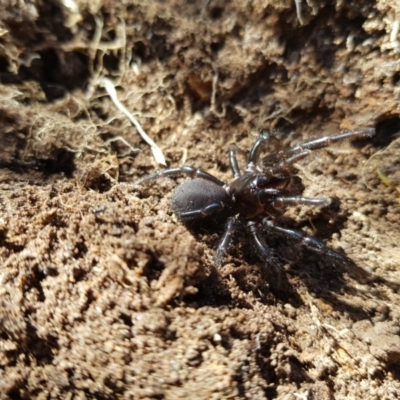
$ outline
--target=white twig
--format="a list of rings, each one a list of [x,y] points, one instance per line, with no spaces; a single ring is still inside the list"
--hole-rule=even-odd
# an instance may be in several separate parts
[[[302,25],[304,24],[304,20],[302,14],[301,4],[302,0],[295,0],[296,11],[298,22],[299,20],[300,25]]]
[[[261,339],[261,333],[259,333],[261,332],[257,333],[256,338],[256,343],[257,345],[256,350],[259,351],[262,349],[261,342],[260,337]]]
[[[307,390],[303,393],[299,393],[295,392],[292,394],[297,398],[303,400],[308,400],[309,398],[309,390]]]
[[[140,135],[150,146],[154,157],[157,163],[166,166],[165,158],[161,150],[155,143],[146,133],[143,129],[140,124],[137,120],[129,111],[119,100],[114,85],[110,80],[106,78],[102,78],[100,81],[103,85],[108,94],[115,105],[120,111],[124,113],[135,127]]]
[[[392,30],[390,36],[390,41],[391,43],[395,43],[396,42],[399,31],[400,25],[400,21],[396,20],[393,23]]]

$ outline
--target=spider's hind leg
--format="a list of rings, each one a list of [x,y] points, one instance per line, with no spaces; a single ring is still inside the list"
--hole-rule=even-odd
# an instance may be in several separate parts
[[[256,246],[256,248],[260,255],[264,260],[268,264],[275,267],[282,268],[282,264],[278,258],[275,255],[273,250],[267,247],[261,235],[261,231],[263,230],[263,225],[259,224],[254,221],[249,221],[247,225]]]
[[[349,260],[346,255],[335,251],[326,246],[324,242],[305,233],[300,230],[287,229],[277,226],[269,219],[265,218],[262,223],[265,231],[276,237],[279,237],[294,241],[298,244],[309,250],[322,256],[326,256],[337,261],[341,263],[347,262]]]

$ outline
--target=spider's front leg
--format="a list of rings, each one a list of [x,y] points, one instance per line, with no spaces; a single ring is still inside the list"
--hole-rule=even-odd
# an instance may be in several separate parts
[[[268,218],[264,218],[262,222],[263,227],[264,231],[272,235],[273,236],[295,241],[297,245],[303,246],[308,250],[312,251],[320,255],[327,256],[338,261],[342,263],[348,261],[348,258],[343,254],[337,252],[331,249],[325,245],[325,243],[299,230],[287,229],[277,226]]]
[[[272,177],[280,172],[289,170],[293,164],[309,156],[312,151],[324,148],[341,141],[353,139],[359,139],[371,137],[376,134],[375,128],[363,128],[355,130],[349,131],[344,131],[330,136],[326,136],[309,140],[299,144],[299,145],[280,150],[280,151],[275,154],[268,155],[259,161],[256,167],[266,175]]]
[[[298,196],[293,196],[289,197],[283,196],[282,197],[278,197],[273,200],[272,205],[277,208],[284,208],[289,206],[298,205],[302,205],[322,207],[329,206],[333,200],[329,198],[317,198]]]
[[[330,205],[333,199],[327,198],[318,198],[299,196],[289,196],[287,191],[283,189],[267,188],[265,189],[259,189],[258,194],[257,192],[258,203],[264,205],[271,205],[276,208],[285,208],[289,206],[302,205],[322,207]]]
[[[302,143],[296,146],[289,148],[285,153],[289,155],[296,154],[306,150],[315,150],[331,146],[333,144],[342,141],[350,139],[360,139],[365,138],[372,137],[376,132],[374,128],[360,128],[362,129],[342,131],[336,134],[330,136],[326,136],[319,138],[312,139],[308,141]]]

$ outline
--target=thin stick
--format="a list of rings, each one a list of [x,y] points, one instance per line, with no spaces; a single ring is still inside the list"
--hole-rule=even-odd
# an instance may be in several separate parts
[[[103,85],[108,94],[115,105],[120,111],[124,113],[135,127],[142,138],[145,141],[150,145],[153,155],[157,163],[166,166],[165,158],[161,150],[155,143],[146,133],[143,129],[140,124],[137,120],[122,103],[118,99],[114,84],[110,80],[106,78],[102,78],[100,81]]]

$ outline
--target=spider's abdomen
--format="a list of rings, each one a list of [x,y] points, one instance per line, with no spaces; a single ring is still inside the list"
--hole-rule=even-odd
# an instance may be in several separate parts
[[[204,212],[215,204],[221,204],[225,206],[231,202],[230,196],[226,193],[225,189],[214,182],[199,178],[196,178],[191,180],[184,182],[177,187],[172,195],[171,206],[175,214],[182,220],[188,220],[201,217],[201,211],[204,210]],[[199,214],[194,212],[199,211]],[[206,214],[202,216],[207,216]]]

